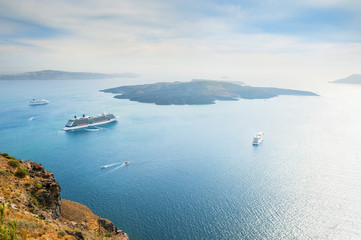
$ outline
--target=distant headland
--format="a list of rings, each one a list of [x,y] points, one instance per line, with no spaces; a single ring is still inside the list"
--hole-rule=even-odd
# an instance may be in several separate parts
[[[209,80],[195,79],[190,82],[174,82],[170,83],[166,82],[150,84],[128,86],[124,86],[101,90],[103,92],[117,94],[114,98],[121,99],[126,99],[143,103],[154,103],[158,105],[191,105],[214,104],[216,100],[225,101],[236,101],[240,99],[266,99],[282,95],[316,96],[318,96],[316,93],[305,91],[267,87],[255,87],[247,86],[242,83],[221,81]]]
[[[354,84],[361,84],[361,74],[355,74],[351,75],[345,78],[340,79],[330,82],[331,83],[337,83]]]
[[[44,71],[29,72],[18,74],[12,74],[0,75],[0,80],[86,80],[95,79],[118,78],[130,78],[139,77],[139,75],[134,73],[122,73],[108,74],[100,73],[78,72],[71,72],[51,70],[42,70]]]

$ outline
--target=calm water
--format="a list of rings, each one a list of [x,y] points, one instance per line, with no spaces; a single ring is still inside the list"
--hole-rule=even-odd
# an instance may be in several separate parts
[[[122,85],[125,81],[87,81],[0,81],[0,151],[9,153],[19,158],[40,162],[55,174],[56,179],[62,187],[62,197],[88,205],[97,214],[111,220],[133,239],[361,239],[361,86],[325,84],[319,88],[320,97],[303,97],[287,96],[266,100],[244,100],[236,102],[219,102],[215,105],[197,106],[160,106],[113,99],[111,94],[97,92],[101,89]],[[120,117],[118,123],[106,125],[102,131],[92,132],[87,131],[65,132],[61,130],[68,119],[76,114],[94,115],[105,111],[114,113]],[[265,133],[265,139],[261,146],[253,147],[250,140],[259,129]],[[32,107],[26,104],[31,98],[44,98],[52,101],[48,105]],[[101,165],[127,161],[131,162],[127,167],[117,166],[101,169]]]

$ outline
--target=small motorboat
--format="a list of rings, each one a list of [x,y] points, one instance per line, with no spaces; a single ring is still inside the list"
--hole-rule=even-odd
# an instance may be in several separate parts
[[[129,164],[129,161],[127,161],[126,160],[125,165]]]

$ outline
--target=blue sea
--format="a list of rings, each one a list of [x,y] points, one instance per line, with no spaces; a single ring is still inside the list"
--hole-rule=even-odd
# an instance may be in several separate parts
[[[18,158],[42,163],[46,169],[52,171],[62,188],[61,197],[82,203],[91,208],[95,214],[111,220],[133,240],[150,239],[361,239],[361,86],[327,84],[320,84],[317,88],[318,97],[283,96],[265,100],[242,100],[234,102],[218,102],[213,105],[185,106],[161,106],[114,99],[112,94],[103,93],[98,90],[131,83],[131,80],[114,80],[68,81],[0,81],[0,152],[6,152]],[[75,115],[94,115],[109,111],[119,116],[118,122],[105,125],[103,130],[66,132],[62,131],[67,120]],[[259,130],[265,133],[264,143],[257,147],[251,146],[252,138]],[[34,98],[44,98],[50,101],[49,105],[29,106],[28,102]],[[102,165],[119,164],[101,170]],[[126,161],[131,161],[127,166],[120,165]]]

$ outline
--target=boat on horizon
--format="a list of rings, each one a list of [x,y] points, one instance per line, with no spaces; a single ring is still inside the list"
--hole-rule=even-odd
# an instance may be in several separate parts
[[[257,146],[262,143],[264,134],[262,133],[264,132],[259,132],[254,136],[253,141],[253,145]]]
[[[73,116],[75,117],[71,119],[69,119],[67,123],[63,129],[65,131],[73,130],[95,126],[105,124],[116,121],[118,117],[111,113],[102,113],[104,114],[93,116],[85,116],[84,113],[82,117]]]
[[[34,99],[28,103],[30,104],[28,105],[44,105],[49,103],[49,101],[45,99],[37,99],[39,100]]]

